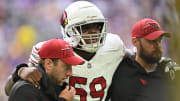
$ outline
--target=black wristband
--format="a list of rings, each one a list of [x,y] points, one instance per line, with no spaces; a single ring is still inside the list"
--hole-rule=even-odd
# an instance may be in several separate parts
[[[12,78],[14,83],[18,81],[20,78],[18,75],[18,70],[23,67],[28,67],[28,65],[24,63],[17,65],[16,68],[15,72],[12,74]]]

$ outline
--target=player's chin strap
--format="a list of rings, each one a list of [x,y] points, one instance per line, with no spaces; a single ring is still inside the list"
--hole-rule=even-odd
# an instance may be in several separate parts
[[[162,57],[161,61],[160,59],[160,64],[164,66],[165,66],[165,73],[168,73],[171,80],[174,80],[176,75],[176,71],[180,70],[180,66],[177,64],[175,64],[177,63],[171,60],[173,59],[169,58],[166,58]]]

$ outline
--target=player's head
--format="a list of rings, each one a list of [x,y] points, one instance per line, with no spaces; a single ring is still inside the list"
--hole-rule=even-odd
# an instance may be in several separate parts
[[[104,42],[106,34],[106,22],[107,22],[99,8],[98,8],[93,4],[89,2],[85,1],[78,1],[69,5],[65,10],[61,18],[61,29],[64,40],[65,40],[71,44],[72,46],[72,47],[89,52],[96,52],[99,48],[101,46],[105,43]]]
[[[163,31],[160,26],[155,20],[147,18],[144,18],[136,23],[133,27],[132,32],[132,42],[137,49],[137,55],[142,58],[142,59],[148,63],[152,64],[157,62],[161,59],[162,55],[162,46],[161,41],[163,36],[168,36],[169,34]]]

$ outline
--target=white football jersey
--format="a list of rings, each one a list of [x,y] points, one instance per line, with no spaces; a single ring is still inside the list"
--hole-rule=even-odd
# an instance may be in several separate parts
[[[76,91],[76,94],[74,98],[74,101],[104,101],[106,97],[108,89],[110,86],[112,79],[114,73],[119,64],[122,60],[124,55],[125,55],[125,48],[123,43],[121,39],[117,35],[108,33],[104,44],[96,53],[94,57],[89,61],[86,61],[85,59],[85,63],[82,65],[74,66],[72,67],[73,71],[73,76],[68,79],[70,80],[68,80],[71,85],[75,87]],[[32,53],[30,57],[30,60],[38,59],[37,56],[38,56],[37,52],[33,57],[33,50]],[[38,50],[42,44],[43,43],[39,43],[39,46],[38,44],[32,48],[35,50]],[[36,58],[32,58],[35,56],[36,56]]]
[[[124,55],[125,55],[125,51],[123,43],[120,39],[119,36],[112,34],[107,34],[107,35],[104,46],[103,46],[99,49],[94,57],[89,61],[86,61],[85,59],[85,63],[82,65],[80,65],[73,67],[73,75],[69,80],[72,86],[74,86],[76,89],[76,94],[74,100],[75,101],[104,101],[107,94],[107,91],[111,83],[113,75],[117,67],[122,60]]]

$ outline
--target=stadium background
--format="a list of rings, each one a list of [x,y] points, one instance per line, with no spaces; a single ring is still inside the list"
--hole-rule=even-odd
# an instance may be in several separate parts
[[[4,92],[4,85],[7,78],[12,72],[17,64],[24,62],[27,62],[33,44],[36,44],[37,42],[46,40],[57,37],[62,38],[60,31],[59,23],[60,17],[65,7],[66,7],[72,2],[78,0],[0,0],[0,101],[7,101],[7,97]],[[150,17],[157,20],[165,30],[172,33],[171,39],[163,39],[164,56],[173,58],[179,65],[180,63],[180,39],[179,41],[180,36],[179,19],[178,12],[180,12],[180,0],[86,0],[92,2],[98,6],[102,10],[105,17],[108,18],[108,32],[110,32],[118,34],[124,42],[127,47],[133,49],[131,42],[131,29],[133,25],[138,20],[144,17]]]

